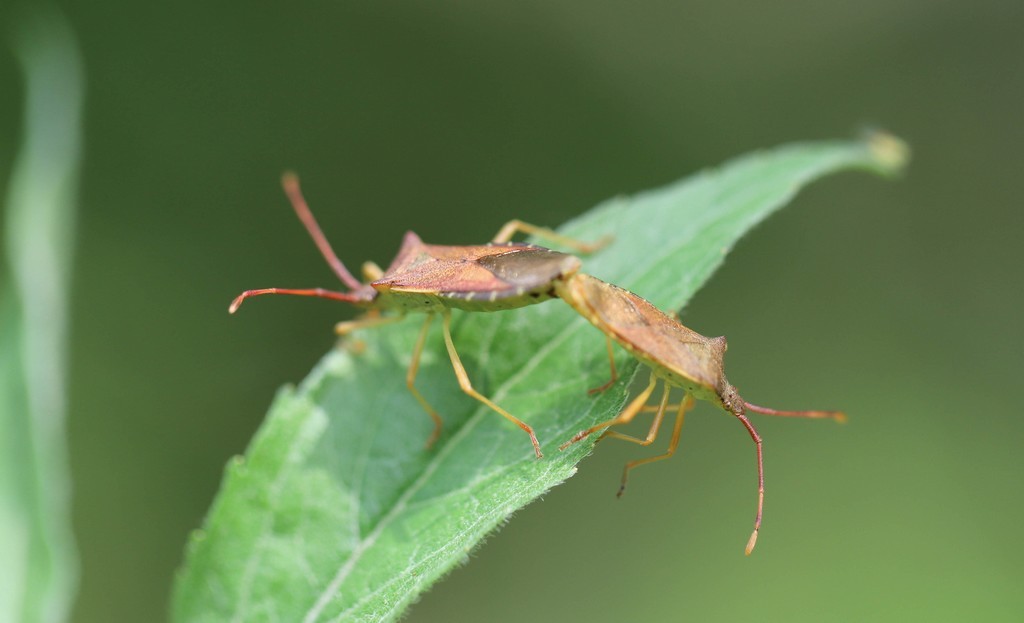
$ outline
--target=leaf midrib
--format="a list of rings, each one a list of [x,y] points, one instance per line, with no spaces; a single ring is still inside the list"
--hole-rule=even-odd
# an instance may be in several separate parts
[[[365,553],[370,550],[384,532],[407,506],[409,500],[429,482],[444,460],[481,421],[484,415],[492,413],[486,406],[480,405],[426,465],[420,475],[405,488],[390,509],[374,526],[365,539],[360,539],[352,554],[339,569],[303,619],[304,623],[311,623],[330,603]],[[588,323],[583,319],[579,318],[571,321],[529,357],[516,372],[499,385],[491,399],[498,403],[524,378],[546,360],[575,332]],[[641,268],[631,273],[632,281],[638,281],[648,275],[663,259],[677,252],[683,244],[668,245],[665,251],[656,256],[646,256],[649,261],[641,263]],[[349,614],[374,592],[347,609],[341,614]],[[690,228],[687,242],[692,240],[694,228]],[[504,469],[510,469],[518,463],[512,462]],[[717,220],[711,217],[708,221]]]
[[[390,509],[374,526],[365,539],[361,539],[350,557],[340,568],[302,620],[306,623],[314,621],[332,599],[365,552],[369,550],[394,519],[405,509],[409,499],[425,486],[444,460],[482,419],[484,415],[492,413],[488,407],[480,405],[474,411],[430,460],[426,464],[421,474],[404,489]],[[570,322],[530,357],[518,371],[499,386],[492,399],[498,402],[527,374],[543,362],[575,331],[582,327],[585,322],[580,319]],[[519,463],[513,462],[503,469],[510,469]]]
[[[309,623],[315,620],[338,594],[340,588],[366,552],[370,550],[383,533],[406,508],[411,497],[426,485],[439,468],[443,461],[482,420],[484,415],[491,415],[489,407],[481,405],[475,409],[472,415],[461,425],[445,444],[425,466],[421,474],[404,489],[390,509],[358,543],[352,554],[340,568],[303,619],[304,623]],[[578,318],[571,321],[543,345],[512,375],[499,385],[492,398],[496,402],[500,402],[524,378],[546,360],[576,332],[588,324],[584,319]],[[686,239],[677,244],[667,246],[665,251],[655,256],[646,256],[649,261],[643,262],[638,270],[631,272],[629,281],[638,281],[648,276],[664,259],[676,253],[694,238],[692,227]],[[341,615],[349,614],[378,591],[374,591],[346,610]],[[511,462],[496,472],[500,474],[515,467],[519,463]],[[687,271],[687,277],[691,279],[695,271]],[[572,428],[561,431],[564,435],[572,432]],[[713,221],[718,219],[712,218],[706,221]]]

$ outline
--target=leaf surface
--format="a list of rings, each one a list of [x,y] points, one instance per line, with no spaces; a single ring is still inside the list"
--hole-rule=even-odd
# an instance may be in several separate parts
[[[453,337],[475,387],[535,428],[546,457],[536,460],[526,434],[459,391],[438,329],[427,340],[417,385],[445,419],[444,433],[432,450],[423,450],[432,423],[403,385],[422,315],[357,336],[366,346],[357,354],[342,346],[326,355],[300,387],[282,389],[244,458],[233,459],[203,529],[194,534],[177,581],[173,607],[176,621],[386,621],[396,619],[412,601],[514,512],[575,473],[575,465],[591,451],[589,440],[560,453],[557,447],[579,429],[615,415],[624,402],[635,365],[620,351],[623,379],[605,393],[591,397],[586,390],[608,379],[604,336],[558,300],[522,309],[489,314],[456,314]],[[660,189],[609,200],[559,230],[586,241],[614,234],[614,243],[584,261],[584,271],[634,291],[665,310],[679,308],[707,280],[739,237],[788,201],[804,185],[827,173],[854,168],[894,174],[905,160],[902,143],[882,134],[857,142],[800,143],[751,154]]]

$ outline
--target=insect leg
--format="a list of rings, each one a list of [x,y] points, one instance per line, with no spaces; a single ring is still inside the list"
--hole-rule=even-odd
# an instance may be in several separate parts
[[[611,428],[605,430],[599,439],[599,441],[607,437],[624,440],[644,446],[649,445],[655,441],[667,408],[669,395],[671,387],[666,382],[663,386],[663,394],[660,402],[656,405],[645,405],[640,412],[649,411],[655,411],[656,414],[646,437],[643,439],[619,432]]]
[[[434,429],[427,441],[425,446],[428,450],[435,442],[439,436],[442,426],[442,419],[415,387],[414,382],[417,375],[420,359],[428,331],[432,323],[434,314],[430,313],[426,318],[415,344],[406,378],[406,384],[408,389],[434,422]]]
[[[628,423],[640,412],[650,396],[653,392],[658,381],[658,379],[652,370],[650,376],[650,380],[648,385],[619,415],[612,419],[597,424],[585,430],[578,432],[568,441],[562,444],[558,449],[565,450],[568,446],[585,438],[594,432],[611,426]]]
[[[467,394],[489,407],[518,426],[529,435],[538,459],[543,457],[539,443],[532,427],[517,418],[475,390],[472,386],[465,369],[454,346],[450,331],[451,313],[446,307],[443,311],[443,334],[450,359],[461,389]]]
[[[764,496],[764,478],[762,444],[762,440],[749,420],[742,414],[736,415],[748,432],[755,443],[756,447],[758,471],[758,500],[757,513],[755,519],[754,529],[748,541],[745,551],[746,555],[750,555],[756,544],[762,519]]]
[[[671,457],[677,449],[680,437],[686,411],[693,407],[694,401],[692,397],[688,396],[679,405],[673,430],[673,434],[666,452],[657,456],[631,461],[625,465],[619,490],[617,494],[618,498],[622,496],[626,488],[629,471],[637,466],[665,459]]]
[[[383,316],[371,312],[371,313],[363,316],[354,320],[338,322],[335,326],[335,333],[340,336],[347,335],[356,330],[375,327],[393,323],[404,319],[404,315]]]
[[[559,234],[551,229],[537,226],[518,220],[512,220],[505,224],[491,241],[495,243],[507,243],[517,233],[523,233],[536,236],[565,246],[586,254],[593,253],[607,245],[612,240],[609,235],[594,243],[587,243]]]
[[[669,408],[669,393],[673,387],[666,382],[662,394],[662,401],[655,405],[645,405],[640,411],[654,411],[654,421],[650,423],[650,427],[647,431],[647,436],[643,439],[635,437],[631,434],[627,434],[623,432],[619,432],[613,428],[609,428],[602,433],[599,442],[606,437],[617,440],[621,440],[644,446],[650,446],[657,438],[657,433],[662,427],[662,423]],[[683,405],[673,405],[671,409],[678,409]]]
[[[614,360],[613,342],[611,336],[606,336],[608,358],[610,363],[611,377],[609,381],[602,385],[588,390],[588,394],[593,394],[602,392],[607,389],[618,380],[618,375]]]

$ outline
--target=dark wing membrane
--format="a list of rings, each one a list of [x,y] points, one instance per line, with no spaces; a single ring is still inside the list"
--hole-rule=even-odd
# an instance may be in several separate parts
[[[579,269],[580,262],[576,257],[541,247],[527,246],[513,249],[501,254],[480,257],[478,264],[493,274],[495,278],[515,288],[520,292],[548,289],[554,281]]]
[[[459,247],[425,245],[405,257],[405,261],[393,267],[381,279],[374,282],[374,287],[386,287],[396,291],[429,292],[452,298],[466,297],[472,294],[486,294],[488,298],[495,299],[520,295],[532,291],[548,289],[553,281],[579,268],[579,260],[573,256],[538,247],[518,244]]]

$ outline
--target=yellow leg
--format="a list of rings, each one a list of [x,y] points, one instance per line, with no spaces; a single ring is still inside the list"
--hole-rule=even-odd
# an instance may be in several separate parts
[[[365,261],[361,268],[362,275],[367,282],[375,281],[379,279],[383,276],[384,272],[377,264],[371,261]]]
[[[450,310],[446,309],[443,312],[443,334],[450,359],[461,389],[467,394],[484,404],[518,426],[528,434],[533,445],[537,458],[543,458],[539,443],[532,427],[517,418],[475,390],[470,381],[453,343],[450,330],[451,314]]]
[[[642,439],[621,433],[610,428],[605,431],[598,440],[608,437],[615,438],[645,446],[649,445],[655,441],[666,411],[670,391],[670,387],[668,383],[663,383],[663,395],[658,405],[654,406],[656,414],[646,438]],[[640,411],[646,411],[650,409],[650,406],[646,405]]]
[[[427,316],[416,341],[406,377],[407,388],[434,422],[434,429],[424,446],[428,449],[435,443],[439,436],[442,428],[442,419],[416,388],[414,382],[418,372],[419,363],[429,328],[433,320],[433,314],[427,314]]]
[[[660,408],[659,405],[651,404],[653,405],[645,405],[641,410],[641,412],[656,412]],[[679,403],[674,405],[670,404],[666,406],[666,411],[671,410],[675,410],[679,408]]]
[[[692,397],[688,396],[680,404],[677,412],[671,440],[667,451],[663,454],[657,456],[631,461],[625,465],[619,490],[616,496],[621,497],[625,490],[628,478],[629,471],[638,466],[657,461],[666,459],[672,456],[677,449],[684,420],[685,412],[693,407],[694,401]],[[664,413],[660,411],[659,416]]]
[[[398,314],[399,315],[383,316],[377,312],[370,312],[370,313],[350,321],[344,321],[340,322],[335,325],[335,333],[340,336],[344,336],[356,330],[375,327],[394,323],[404,319],[404,315]]]
[[[523,233],[536,236],[579,251],[586,254],[592,253],[604,247],[611,241],[611,237],[607,236],[595,243],[587,243],[559,234],[551,229],[537,226],[517,220],[512,220],[505,224],[491,241],[495,243],[508,243],[516,233]]]
[[[654,389],[658,380],[653,371],[650,373],[650,380],[648,385],[619,415],[612,419],[597,424],[576,434],[568,441],[562,444],[558,449],[565,450],[568,446],[585,438],[596,431],[610,427],[630,422],[642,409],[646,403]]]
[[[609,381],[602,385],[588,390],[588,394],[592,394],[602,392],[608,388],[618,380],[618,375],[614,360],[613,342],[611,336],[606,336],[607,351],[610,365],[611,377]]]

